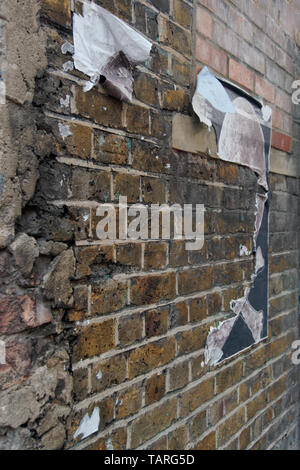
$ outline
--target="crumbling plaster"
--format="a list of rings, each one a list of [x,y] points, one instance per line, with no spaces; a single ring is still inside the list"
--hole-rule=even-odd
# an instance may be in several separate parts
[[[45,37],[39,25],[38,17],[39,5],[37,0],[4,0],[0,6],[2,49],[0,66],[6,94],[5,102],[1,104],[0,123],[0,173],[3,179],[0,204],[1,218],[0,247],[5,247],[12,242],[15,234],[15,218],[20,215],[22,206],[30,199],[34,192],[35,184],[38,178],[38,163],[32,150],[34,146],[34,113],[32,107],[35,85],[35,78],[46,66],[45,43]]]
[[[36,79],[42,76],[47,66],[46,47],[46,38],[39,21],[39,0],[5,0],[0,3],[0,67],[3,93],[0,102],[0,245],[1,268],[0,291],[2,303],[0,337],[6,347],[7,364],[1,365],[0,386],[0,449],[58,449],[63,447],[66,436],[65,426],[61,421],[70,414],[72,398],[72,376],[69,371],[70,356],[63,338],[59,336],[60,328],[55,322],[56,315],[45,297],[56,298],[49,290],[58,285],[65,292],[64,280],[71,275],[74,268],[73,250],[65,253],[70,259],[70,268],[65,275],[58,269],[60,252],[68,248],[64,243],[57,250],[47,246],[47,241],[42,242],[23,232],[18,225],[19,218],[26,209],[27,204],[35,194],[39,173],[40,160],[47,154],[49,146],[46,133],[39,129],[41,109],[33,104],[35,93]],[[37,258],[45,255],[50,272],[47,277],[47,297],[42,282],[36,282],[32,271]]]

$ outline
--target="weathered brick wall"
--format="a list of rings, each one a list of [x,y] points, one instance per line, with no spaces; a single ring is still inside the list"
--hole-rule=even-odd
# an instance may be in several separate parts
[[[7,116],[6,157],[15,162],[5,180],[14,187],[0,206],[7,223],[1,239],[0,339],[6,344],[6,365],[0,365],[0,404],[5,412],[0,417],[0,448],[159,449],[236,449],[297,448],[299,406],[299,371],[291,362],[292,344],[298,337],[298,245],[297,241],[299,126],[293,119],[299,115],[299,106],[292,107],[291,83],[300,76],[297,42],[299,12],[293,2],[278,1],[168,0],[93,0],[141,31],[153,44],[150,61],[135,70],[134,104],[126,104],[108,96],[100,86],[85,94],[81,88],[86,77],[74,70],[64,71],[64,64],[72,57],[62,53],[61,46],[72,39],[72,11],[81,12],[81,0],[41,0],[39,12],[36,2],[8,1],[2,17],[6,31],[6,58],[3,66],[7,95],[3,116]],[[203,64],[267,102],[273,109],[273,135],[270,165],[270,201],[269,338],[215,367],[204,365],[204,349],[209,328],[228,317],[231,300],[241,298],[254,273],[254,257],[240,254],[240,245],[252,249],[256,208],[257,176],[248,168],[217,159],[215,134],[199,126],[201,144],[193,153],[183,151],[192,145],[183,134],[180,151],[172,148],[173,114],[192,115],[191,102],[197,72]],[[96,206],[103,201],[117,204],[121,194],[131,203],[205,204],[205,246],[200,252],[186,251],[184,241],[159,241],[101,244],[96,238]],[[84,417],[100,412],[99,429],[84,440],[77,432]],[[26,48],[16,63],[13,40],[9,33],[18,23]],[[12,86],[10,78],[15,62],[20,73]],[[37,51],[28,67],[27,61],[32,50]]]

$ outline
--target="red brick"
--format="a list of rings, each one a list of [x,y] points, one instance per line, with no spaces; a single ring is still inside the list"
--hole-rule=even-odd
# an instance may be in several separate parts
[[[275,101],[276,105],[277,106],[286,112],[290,114],[291,114],[292,108],[292,101],[290,95],[283,91],[277,88],[276,91],[276,97]]]
[[[204,9],[197,7],[196,16],[196,23],[197,31],[206,37],[210,38],[211,40],[212,34],[212,28],[213,24],[212,22],[212,18]]]
[[[229,78],[237,83],[242,86],[252,91],[254,91],[254,73],[252,72],[247,68],[243,65],[238,63],[232,59],[230,59],[229,64]]]
[[[12,334],[23,331],[29,328],[34,328],[43,324],[51,322],[52,318],[50,310],[43,307],[39,308],[35,305],[35,300],[26,295],[27,296],[20,297],[16,296],[6,297],[0,300],[0,334]]]
[[[196,58],[201,62],[207,65],[215,70],[224,76],[227,76],[227,55],[222,51],[208,44],[206,40],[199,37],[197,37],[196,44]]]
[[[275,95],[275,90],[274,86],[257,76],[256,75],[255,88],[255,92],[260,96],[261,96],[271,103],[274,103]]]
[[[272,135],[272,147],[276,148],[284,152],[288,152],[290,151],[291,143],[291,137],[273,130]]]
[[[218,0],[198,0],[198,4],[199,3],[203,6],[210,10],[212,13],[216,13],[218,4]]]
[[[277,108],[275,109],[273,109],[272,117],[272,121],[273,129],[274,127],[278,129],[283,130],[284,124],[284,119],[283,112]]]

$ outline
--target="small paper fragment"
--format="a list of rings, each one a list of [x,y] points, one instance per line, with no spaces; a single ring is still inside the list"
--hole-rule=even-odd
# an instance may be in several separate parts
[[[64,55],[68,53],[72,54],[73,56],[74,52],[74,46],[68,41],[67,41],[62,45],[61,50]]]
[[[98,407],[95,407],[91,416],[90,418],[88,413],[87,412],[81,421],[79,428],[77,430],[74,435],[74,439],[75,439],[80,436],[81,436],[81,440],[82,440],[97,432],[99,428],[100,420],[100,411]]]
[[[58,125],[60,134],[63,139],[64,140],[71,135],[72,135],[72,132],[69,126],[70,125],[64,125],[60,123]]]
[[[268,122],[272,116],[272,109],[267,105],[262,107],[262,112],[263,120],[266,122]]]

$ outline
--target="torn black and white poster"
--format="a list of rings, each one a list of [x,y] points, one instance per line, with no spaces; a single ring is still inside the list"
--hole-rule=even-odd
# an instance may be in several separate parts
[[[244,297],[239,299],[232,299],[231,306],[232,316],[211,329],[207,339],[205,355],[207,364],[215,365],[233,356],[263,339],[267,336],[268,302],[268,228],[269,216],[268,183],[269,158],[271,143],[272,113],[270,109],[259,102],[240,89],[229,83],[218,80],[205,66],[198,75],[196,91],[193,100],[193,107],[201,122],[210,127],[213,126],[216,131],[218,155],[222,160],[246,166],[252,169],[258,177],[259,191],[256,195],[256,205],[255,212],[256,216],[253,239],[255,262],[255,271],[252,276],[252,286],[245,289]]]

